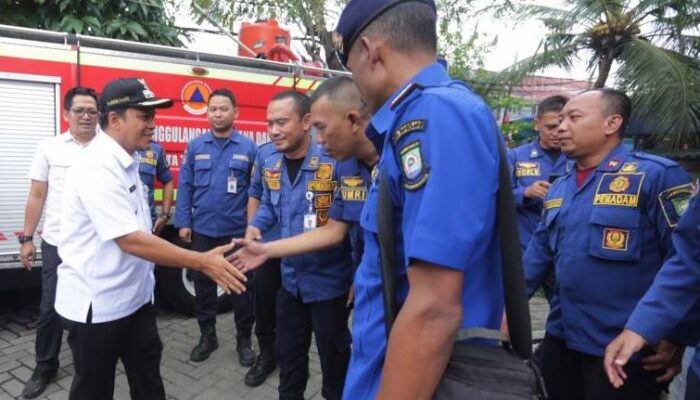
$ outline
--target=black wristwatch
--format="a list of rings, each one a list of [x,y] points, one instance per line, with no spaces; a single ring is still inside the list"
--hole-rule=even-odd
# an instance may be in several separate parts
[[[19,243],[22,244],[26,242],[29,242],[33,241],[33,235],[30,235],[20,234],[18,238]]]

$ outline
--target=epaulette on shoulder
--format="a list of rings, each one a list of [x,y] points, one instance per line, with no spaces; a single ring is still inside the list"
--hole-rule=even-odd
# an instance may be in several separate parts
[[[424,88],[420,84],[413,82],[401,91],[394,99],[391,103],[390,108],[392,111],[398,106],[405,100],[416,90],[421,90]]]
[[[676,161],[660,156],[643,152],[634,152],[631,154],[635,157],[645,160],[652,161],[656,163],[660,164],[665,167],[673,167],[679,165]]]

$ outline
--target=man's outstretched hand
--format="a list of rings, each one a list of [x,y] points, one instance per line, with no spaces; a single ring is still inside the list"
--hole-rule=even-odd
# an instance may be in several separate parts
[[[257,268],[265,262],[269,258],[265,250],[264,244],[248,239],[233,239],[232,244],[233,245],[242,247],[241,248],[227,257],[227,260],[244,274]]]
[[[239,294],[246,290],[245,283],[247,279],[244,273],[230,263],[224,256],[225,253],[233,249],[235,245],[234,242],[226,245],[217,247],[207,252],[201,254],[201,261],[199,267],[199,271],[203,273],[209,277],[228,294],[232,292]]]

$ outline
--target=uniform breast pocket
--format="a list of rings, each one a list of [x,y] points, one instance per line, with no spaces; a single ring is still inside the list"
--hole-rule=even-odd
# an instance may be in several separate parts
[[[70,164],[69,160],[64,157],[57,157],[48,161],[50,170],[49,169],[50,180],[64,180],[67,174]]]
[[[195,160],[194,165],[194,178],[193,183],[195,187],[208,187],[211,179],[212,170],[212,164],[211,160]]]
[[[140,163],[142,164],[139,164],[139,173],[143,175],[147,175],[150,177],[154,177],[156,174],[156,168],[153,166],[144,163]]]
[[[589,246],[589,253],[595,257],[609,260],[626,261],[639,261],[641,254],[640,220],[641,216],[641,210],[637,208],[594,206],[590,217],[591,227],[591,234]]]
[[[549,241],[549,247],[553,250],[557,248],[558,233],[556,225],[557,218],[560,211],[560,207],[556,207],[549,210],[547,210],[544,216],[544,222],[547,229]]]
[[[238,181],[238,185],[247,184],[249,177],[249,162],[241,160],[229,160],[229,168],[231,176],[235,176],[237,181]]]

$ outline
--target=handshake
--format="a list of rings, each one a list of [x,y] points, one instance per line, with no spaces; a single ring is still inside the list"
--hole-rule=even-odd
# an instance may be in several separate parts
[[[261,238],[260,230],[250,225],[246,232],[245,238],[235,238],[230,243],[199,254],[197,265],[193,269],[200,271],[210,278],[227,293],[234,293],[239,294],[245,291],[247,279],[246,273],[253,270],[263,264],[269,257],[263,244],[256,241]],[[187,237],[187,232],[180,231],[180,238]]]

